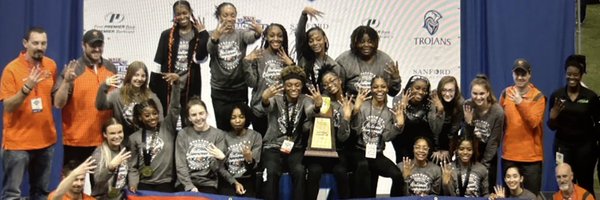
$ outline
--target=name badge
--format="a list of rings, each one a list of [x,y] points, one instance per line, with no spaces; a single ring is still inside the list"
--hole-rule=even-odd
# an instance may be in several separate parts
[[[294,145],[294,142],[291,141],[286,139],[281,146],[280,151],[284,153],[289,154],[291,151]]]
[[[375,143],[367,143],[366,146],[365,157],[368,158],[375,159],[377,154],[377,144]]]
[[[31,104],[32,112],[35,113],[42,112],[43,108],[42,99],[38,97],[39,98],[35,98],[31,100]]]

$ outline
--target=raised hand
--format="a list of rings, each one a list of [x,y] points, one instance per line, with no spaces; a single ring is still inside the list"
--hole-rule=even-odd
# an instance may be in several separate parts
[[[437,163],[447,162],[449,159],[449,152],[445,150],[439,150],[434,152],[431,157],[432,158],[432,162]]]
[[[474,110],[470,105],[466,104],[464,106],[464,119],[467,124],[472,125],[473,116],[474,114]]]
[[[279,93],[284,89],[282,84],[276,84],[269,87],[263,92],[262,96],[263,100],[267,100]]]
[[[65,65],[65,69],[66,67],[64,74],[64,81],[70,83],[74,81],[76,77],[75,70],[75,69],[78,65],[78,63],[76,60],[72,60],[67,64],[69,65]]]
[[[390,75],[393,80],[396,80],[401,78],[399,72],[398,66],[398,62],[396,61],[394,62],[386,63],[387,67],[387,68],[383,70]]]
[[[415,162],[414,164],[411,159],[407,157],[403,157],[403,166],[402,174],[404,178],[404,180],[408,180],[409,176],[412,175],[412,170],[413,170],[415,166]]]
[[[337,101],[342,105],[343,115],[343,119],[350,121],[351,119],[352,112],[353,108],[352,103],[352,95],[348,95],[346,98],[342,93],[341,99]]]
[[[37,67],[33,67],[25,83],[26,87],[28,87],[28,89],[32,89],[36,87],[38,83],[39,83],[46,79],[51,77],[51,73],[50,72],[46,70],[42,70],[41,68]]]
[[[74,173],[74,175],[78,175],[77,176],[86,174],[87,173],[93,174],[94,172],[94,170],[97,166],[95,164],[96,161],[91,157],[88,157],[85,161],[72,171],[71,173]]]
[[[550,118],[552,119],[556,119],[560,113],[565,107],[565,105],[564,100],[561,99],[557,97],[558,98],[555,98],[554,104],[551,109],[550,114]]]
[[[517,105],[521,103],[523,99],[521,95],[519,93],[516,88],[509,88],[511,89],[507,89],[506,93],[509,99],[513,101]]]
[[[357,112],[361,109],[360,108],[364,102],[369,100],[370,97],[368,97],[371,91],[370,89],[361,89],[358,94],[355,101],[354,109],[353,113],[359,113]]]
[[[251,148],[248,146],[244,145],[242,151],[243,156],[245,161],[247,162],[251,162],[253,159],[253,154]]]
[[[405,122],[405,117],[404,115],[406,107],[401,105],[397,105],[395,108],[393,113],[394,113],[396,120],[396,124],[394,124],[398,127],[396,128],[400,128],[404,126]]]
[[[223,160],[225,157],[224,153],[218,148],[213,144],[211,144],[207,147],[207,151],[214,157],[219,160]]]
[[[227,29],[227,25],[225,25],[225,22],[221,22],[219,23],[218,23],[216,28],[212,35],[211,34],[211,39],[214,40],[219,40],[222,34],[226,33],[228,28]]]
[[[261,37],[260,36],[262,33],[263,32],[262,25],[257,23],[255,19],[253,18],[251,23],[250,25],[250,29],[254,31],[256,36],[257,36]]]
[[[115,170],[124,162],[131,157],[131,152],[125,150],[127,149],[123,148],[122,149],[109,163],[108,167],[110,171],[114,171]]]
[[[320,108],[323,102],[323,101],[319,88],[316,88],[312,86],[307,88],[310,90],[308,91],[312,94],[307,96],[312,99],[316,108]]]
[[[494,185],[494,190],[496,195],[494,196],[497,198],[505,198],[505,189],[504,187],[500,185],[496,185],[495,187]]]
[[[444,111],[444,107],[440,99],[436,90],[433,90],[430,95],[431,96],[430,100],[436,108],[437,112],[442,112]]]
[[[321,17],[325,14],[324,13],[312,7],[305,7],[303,11],[302,12],[306,14],[310,17],[311,21],[313,19],[318,19],[316,18]]]
[[[451,183],[452,179],[452,168],[451,164],[446,161],[445,161],[441,163],[442,173],[442,183],[445,185],[447,185]]]
[[[111,76],[107,78],[106,77],[105,84],[112,87],[117,87],[119,86],[120,78],[121,80],[121,75],[117,74],[116,74],[112,76]]]
[[[253,51],[244,58],[246,60],[251,62],[261,58],[263,57],[263,52],[264,50],[258,46],[256,47],[255,47]]]
[[[205,30],[205,22],[204,18],[200,19],[200,18],[199,16],[197,20],[193,20],[196,22],[193,23],[194,27],[199,31],[197,32],[201,32]]]
[[[284,47],[280,47],[277,52],[277,54],[281,60],[285,63],[286,66],[292,65],[294,62],[288,55],[283,48]]]

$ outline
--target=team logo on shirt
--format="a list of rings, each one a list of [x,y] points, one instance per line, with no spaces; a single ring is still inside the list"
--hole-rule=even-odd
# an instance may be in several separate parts
[[[481,194],[480,193],[479,187],[480,179],[476,174],[470,174],[469,176],[469,180],[467,184],[467,187],[465,193],[465,197],[480,197]],[[461,174],[461,180],[465,181],[466,179],[466,173],[462,173],[464,174]],[[456,194],[459,194],[459,189],[460,188],[456,187]],[[464,183],[458,183],[458,180],[454,181],[457,185],[460,184],[462,185]],[[486,183],[481,183],[484,184],[488,184]]]
[[[280,73],[283,68],[282,64],[280,61],[276,60],[269,60],[264,63],[265,64],[265,68],[263,72],[262,76],[265,81],[266,85],[269,87],[278,83],[279,83],[280,79]]]
[[[208,141],[200,139],[201,140],[195,140],[190,142],[188,150],[186,154],[186,158],[188,165],[189,169],[194,170],[204,170],[209,168],[210,164],[214,161],[214,157],[207,151],[206,147],[210,146],[212,143]]]
[[[426,174],[417,172],[410,175],[408,185],[409,189],[412,194],[421,195],[425,195],[429,194],[432,188],[431,183],[432,185],[432,181],[431,177]]]
[[[239,44],[235,41],[221,41],[218,45],[218,56],[221,61],[222,61],[222,65],[225,69],[229,70],[233,70],[234,69],[238,66],[241,55]]]
[[[177,58],[177,62],[175,63],[175,67],[177,71],[187,71],[188,69],[187,61],[188,61],[189,41],[182,39],[181,39],[179,43],[178,53]]]
[[[287,133],[287,131],[288,121],[289,117],[293,118],[291,126],[293,126],[292,132],[293,134],[296,130],[296,125],[299,120],[300,114],[300,109],[298,105],[300,103],[298,103],[294,106],[290,106],[286,109],[288,109],[289,116],[287,118],[285,115],[286,113],[285,108],[280,109],[281,114],[277,121],[278,121],[279,129],[281,133]],[[295,116],[291,116],[291,115],[295,113]]]
[[[117,171],[117,179],[116,183],[115,188],[124,188],[126,183],[126,179],[128,171],[128,167],[127,162],[122,162]],[[112,183],[112,181],[108,183]]]
[[[245,160],[243,154],[243,150],[244,146],[246,146],[251,147],[252,145],[250,141],[245,140],[239,143],[229,146],[228,149],[229,154],[228,155],[227,164],[229,173],[234,177],[239,177],[243,175],[246,171],[246,169],[244,163]]]
[[[491,130],[490,125],[487,121],[479,120],[474,120],[474,134],[481,142],[486,143],[487,143],[488,139],[489,138],[491,134]]]
[[[366,119],[363,123],[361,129],[363,140],[366,143],[377,144],[379,140],[379,138],[383,133],[384,127],[384,120],[380,118],[382,117],[376,116],[371,115],[366,117]]]
[[[356,83],[355,88],[359,90],[364,89],[370,89],[371,87],[371,82],[372,80],[375,76],[375,74],[367,71],[368,72],[361,72],[359,78],[358,82]]]
[[[146,141],[147,141],[146,145],[146,149],[148,149],[150,150],[151,158],[150,162],[152,162],[156,156],[158,154],[163,150],[165,142],[157,135],[155,136],[154,141],[152,134],[147,134],[146,137]],[[143,149],[140,149],[140,153],[142,159],[143,157]]]
[[[129,125],[133,125],[133,107],[134,107],[136,103],[134,102],[133,102],[128,105],[124,106],[123,105],[122,111],[123,109],[122,115],[125,120],[128,126]]]

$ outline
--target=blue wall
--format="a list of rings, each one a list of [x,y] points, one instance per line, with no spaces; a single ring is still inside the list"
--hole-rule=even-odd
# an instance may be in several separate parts
[[[560,87],[564,86],[565,80],[563,64],[566,57],[574,52],[574,42],[575,14],[574,1],[554,0],[463,0],[461,4],[461,33],[461,66],[461,83],[465,97],[469,98],[469,84],[476,74],[482,73],[487,75],[490,79],[496,96],[506,87],[513,84],[512,75],[512,62],[518,58],[526,58],[532,66],[532,82],[547,96]],[[557,188],[554,176],[554,160],[553,147],[554,133],[545,126],[544,133],[544,174],[542,182],[542,190],[551,191]],[[547,105],[545,121],[548,117],[549,112]]]

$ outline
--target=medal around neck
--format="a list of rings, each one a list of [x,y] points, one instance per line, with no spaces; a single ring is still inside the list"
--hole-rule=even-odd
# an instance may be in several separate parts
[[[141,169],[141,174],[142,176],[148,178],[146,177],[151,177],[153,173],[153,171],[151,167],[149,166],[143,166]]]

